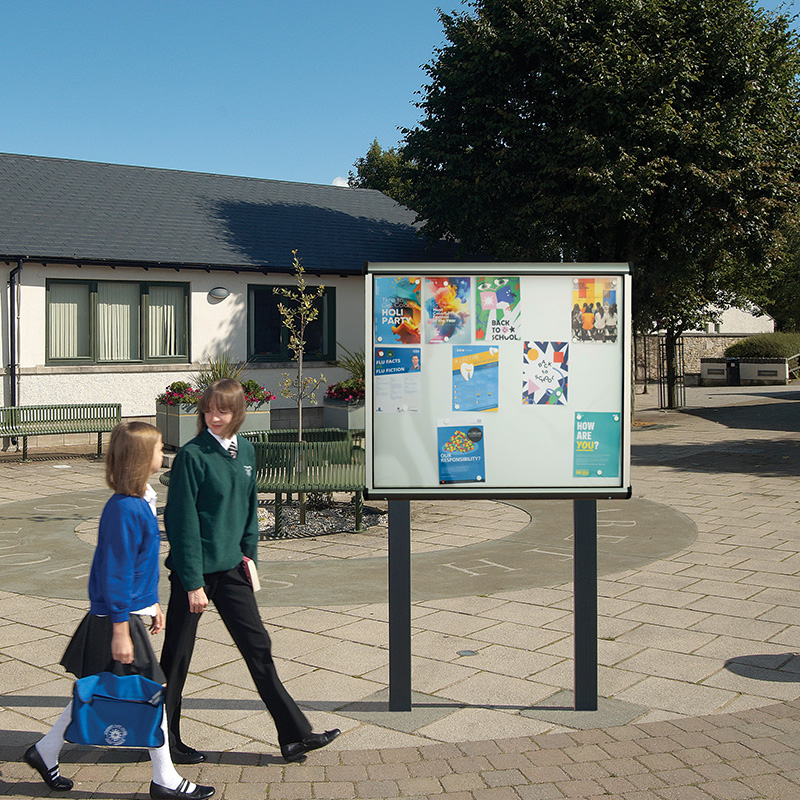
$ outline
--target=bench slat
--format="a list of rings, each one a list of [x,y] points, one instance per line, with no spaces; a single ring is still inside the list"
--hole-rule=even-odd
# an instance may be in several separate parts
[[[23,437],[23,460],[27,459],[27,436],[81,433],[98,433],[98,456],[102,451],[102,433],[109,432],[121,421],[121,404],[103,403],[99,404],[58,404],[0,407],[0,437]]]

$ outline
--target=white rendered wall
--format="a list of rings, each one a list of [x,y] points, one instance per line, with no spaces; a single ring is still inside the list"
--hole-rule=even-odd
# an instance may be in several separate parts
[[[293,276],[282,274],[211,272],[193,270],[84,267],[25,263],[20,275],[18,352],[19,356],[18,404],[104,402],[122,402],[124,416],[152,416],[155,412],[155,396],[174,380],[188,380],[209,354],[230,351],[235,359],[244,360],[247,355],[247,285],[293,284]],[[189,283],[190,337],[190,364],[141,364],[53,366],[46,365],[46,282],[48,278]],[[306,276],[310,286],[322,284],[336,289],[336,340],[353,351],[363,344],[364,298],[363,277],[318,277]],[[282,374],[296,369],[293,362],[250,365],[246,374],[278,395],[273,408],[289,407],[294,404],[279,396],[278,381]],[[0,308],[2,319],[2,348],[4,365],[9,364],[8,321],[8,293],[6,289]],[[311,375],[323,373],[327,384],[342,379],[346,373],[332,366],[309,363],[306,371]],[[218,285],[227,288],[231,294],[221,302],[210,299],[207,292]],[[9,379],[7,373],[2,383],[2,405],[10,402]],[[13,265],[2,264],[6,284]],[[321,402],[324,385],[317,395]]]

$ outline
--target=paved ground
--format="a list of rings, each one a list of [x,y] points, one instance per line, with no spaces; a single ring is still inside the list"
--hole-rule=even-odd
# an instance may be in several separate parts
[[[413,659],[414,711],[388,713],[384,533],[346,534],[265,544],[262,558],[268,583],[259,597],[286,683],[318,728],[341,727],[344,735],[303,765],[283,765],[276,756],[274,730],[217,615],[206,613],[185,703],[186,738],[212,756],[205,766],[182,768],[186,775],[217,786],[221,798],[435,797],[477,800],[619,797],[628,800],[716,798],[800,798],[800,492],[800,419],[797,387],[688,390],[689,411],[680,413],[653,410],[653,395],[640,396],[633,439],[634,501],[600,505],[600,710],[572,712],[572,598],[568,507],[563,503],[497,504],[486,501],[413,505],[414,552]],[[84,597],[93,523],[105,496],[100,465],[84,459],[0,462],[0,794],[12,797],[49,796],[19,757],[62,709],[72,685],[56,662],[86,605]],[[67,746],[62,771],[78,783],[70,796],[108,798],[146,795],[150,767],[138,756]]]

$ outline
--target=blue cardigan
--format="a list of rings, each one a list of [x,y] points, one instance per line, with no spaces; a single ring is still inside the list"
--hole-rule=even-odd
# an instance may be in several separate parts
[[[106,503],[100,519],[97,545],[94,555],[89,580],[90,614],[109,617],[113,623],[127,621],[131,612],[146,608],[158,602],[159,556],[160,538],[157,521],[147,501],[138,497],[114,494]]]

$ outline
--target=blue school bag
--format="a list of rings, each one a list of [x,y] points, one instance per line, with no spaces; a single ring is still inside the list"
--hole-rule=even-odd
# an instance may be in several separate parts
[[[73,690],[72,719],[65,733],[65,739],[71,743],[112,747],[149,748],[160,747],[165,743],[161,726],[163,714],[164,686],[141,675],[117,676],[107,671],[76,680]]]

